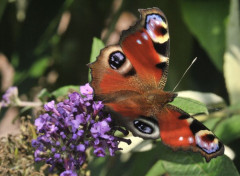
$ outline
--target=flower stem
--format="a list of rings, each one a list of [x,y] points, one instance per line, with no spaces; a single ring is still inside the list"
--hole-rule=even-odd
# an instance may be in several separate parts
[[[41,102],[34,102],[20,101],[18,104],[19,107],[39,107],[43,105],[43,103]]]

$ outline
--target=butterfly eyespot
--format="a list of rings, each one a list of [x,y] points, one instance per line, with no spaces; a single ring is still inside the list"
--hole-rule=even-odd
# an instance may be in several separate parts
[[[163,36],[164,35],[167,33],[167,29],[161,26],[157,29],[159,34]]]
[[[133,122],[135,127],[140,131],[146,134],[152,134],[153,132],[153,128],[147,124],[141,121],[137,120],[136,120]]]
[[[217,151],[221,148],[221,145],[217,139],[212,133],[213,132],[211,132],[207,130],[202,130],[198,132],[195,137],[196,139],[196,143],[201,149],[207,153],[213,153]]]
[[[125,55],[121,52],[120,51],[116,51],[112,53],[111,53],[109,57],[109,60],[108,61],[111,68],[116,70],[118,69],[125,63],[126,59]]]
[[[207,142],[212,142],[215,138],[216,137],[212,134],[207,134],[203,136],[202,135],[202,140],[206,141]]]

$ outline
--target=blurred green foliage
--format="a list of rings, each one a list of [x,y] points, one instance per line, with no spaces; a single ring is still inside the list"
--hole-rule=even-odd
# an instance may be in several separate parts
[[[212,92],[221,96],[230,105],[225,107],[220,116],[222,118],[211,119],[211,114],[205,124],[211,129],[215,130],[216,134],[226,144],[232,148],[236,156],[233,162],[225,156],[214,159],[209,163],[205,163],[200,155],[189,152],[174,152],[163,145],[158,141],[156,147],[152,150],[144,152],[135,152],[129,155],[127,161],[122,154],[112,158],[99,158],[91,161],[89,166],[93,175],[146,175],[151,176],[168,174],[173,175],[239,175],[236,170],[240,170],[240,135],[240,118],[239,113],[240,105],[231,101],[235,94],[234,84],[229,83],[226,90],[225,82],[240,75],[233,74],[240,71],[233,69],[229,77],[229,69],[223,69],[223,64],[228,62],[223,53],[231,50],[233,38],[239,44],[239,30],[233,30],[237,26],[227,23],[231,21],[239,26],[239,0],[211,0],[207,1],[197,0],[176,0],[170,1],[164,0],[132,1],[122,0],[120,7],[116,11],[112,10],[117,1],[109,0],[102,1],[94,0],[85,1],[79,0],[0,0],[0,53],[4,54],[14,67],[15,71],[14,85],[18,86],[21,94],[30,96],[35,87],[45,88],[49,90],[42,92],[41,98],[64,95],[69,88],[76,90],[77,86],[63,87],[64,86],[85,84],[88,80],[88,69],[86,65],[96,57],[104,44],[94,37],[101,38],[101,32],[106,26],[109,30],[108,35],[101,40],[106,41],[113,30],[120,15],[124,10],[139,16],[137,9],[142,8],[158,7],[166,14],[169,23],[171,43],[171,56],[168,80],[166,90],[172,90],[193,58],[198,57],[197,61],[179,86],[177,90],[196,90],[202,92]],[[66,31],[59,32],[59,23],[65,13],[70,14],[70,21]],[[49,75],[54,72],[57,77],[55,82],[48,81]],[[240,55],[235,54],[233,58],[240,60]],[[240,102],[240,98],[235,96],[234,102]],[[199,112],[203,112],[204,108],[201,104],[200,108]],[[236,3],[235,8],[230,8],[232,3]],[[196,108],[192,105],[185,105],[186,109],[192,106]],[[239,50],[240,45],[233,44]]]

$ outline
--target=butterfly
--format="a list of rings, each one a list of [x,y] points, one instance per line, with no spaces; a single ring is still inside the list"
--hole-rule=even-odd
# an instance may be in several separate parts
[[[200,122],[184,111],[170,104],[178,94],[162,90],[166,84],[169,64],[169,32],[167,19],[161,10],[157,8],[151,8],[147,9],[140,9],[140,20],[133,26],[127,30],[122,32],[119,43],[120,44],[109,46],[101,50],[100,54],[95,62],[89,64],[91,71],[92,81],[90,83],[94,90],[94,99],[103,101],[106,111],[108,111],[117,123],[124,126],[136,136],[146,139],[156,139],[160,137],[164,144],[175,150],[181,149],[184,150],[190,150],[194,152],[200,152],[207,162],[216,157],[224,153],[224,146],[212,132]]]

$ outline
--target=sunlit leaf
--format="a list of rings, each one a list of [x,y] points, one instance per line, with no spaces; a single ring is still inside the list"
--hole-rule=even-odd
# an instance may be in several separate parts
[[[43,100],[47,97],[48,99],[51,95],[49,91],[45,88],[41,90],[38,94],[38,98],[42,101],[45,101]]]
[[[195,100],[188,98],[179,97],[175,98],[173,102],[169,103],[171,104],[178,107],[183,110],[190,114],[196,114],[203,113],[208,114],[208,111],[206,105],[196,100]]]
[[[68,95],[68,93],[75,91],[79,92],[79,90],[80,86],[68,85],[69,86],[65,86],[58,89],[52,92],[51,94],[56,97],[64,96]]]
[[[224,145],[224,154],[230,158],[232,160],[234,160],[236,158],[236,154],[231,148],[226,145]]]
[[[236,113],[240,114],[240,101],[228,107],[228,110],[231,112],[229,113],[235,114],[233,113],[237,114]]]
[[[105,45],[104,44],[101,40],[95,37],[93,38],[92,51],[91,49],[90,63],[94,62],[99,54],[100,54],[100,50],[104,48]],[[90,83],[91,79],[90,70],[89,72],[88,79]]]
[[[156,162],[153,166],[148,172],[146,175],[147,176],[152,176],[163,175],[168,172],[164,169],[163,164],[164,163],[160,160]]]
[[[240,34],[239,9],[239,5],[238,0],[231,0],[230,14],[229,21],[227,28],[227,32],[226,34],[227,40],[226,45],[227,43],[227,49],[224,55],[224,74],[226,85],[228,91],[231,104],[233,104],[240,101],[240,83],[239,79],[240,71]]]
[[[221,157],[219,157],[213,160],[209,163],[203,162],[198,162],[194,163],[186,162],[186,160],[183,161],[185,162],[180,163],[165,161],[162,162],[162,166],[166,171],[169,175],[192,175],[211,176],[224,176],[226,175],[237,176],[239,175],[233,163],[230,159],[225,156]],[[190,157],[188,158],[190,161],[194,161],[194,157]],[[223,166],[225,167],[220,167]]]
[[[224,73],[226,85],[228,91],[231,104],[233,104],[239,101],[240,101],[240,84],[239,80],[240,70],[240,47],[235,47],[237,46],[232,45],[231,49],[225,53],[224,58]],[[240,33],[239,34],[240,36]]]
[[[49,61],[49,59],[50,58],[47,57],[43,58],[35,62],[32,66],[29,71],[29,76],[32,77],[36,78],[42,75],[46,69],[48,65]]]
[[[178,93],[178,97],[184,97],[193,99],[201,102],[207,105],[218,104],[225,104],[225,103],[222,97],[219,96],[213,93],[209,93],[194,91],[189,90],[187,91],[181,91],[176,93]]]

